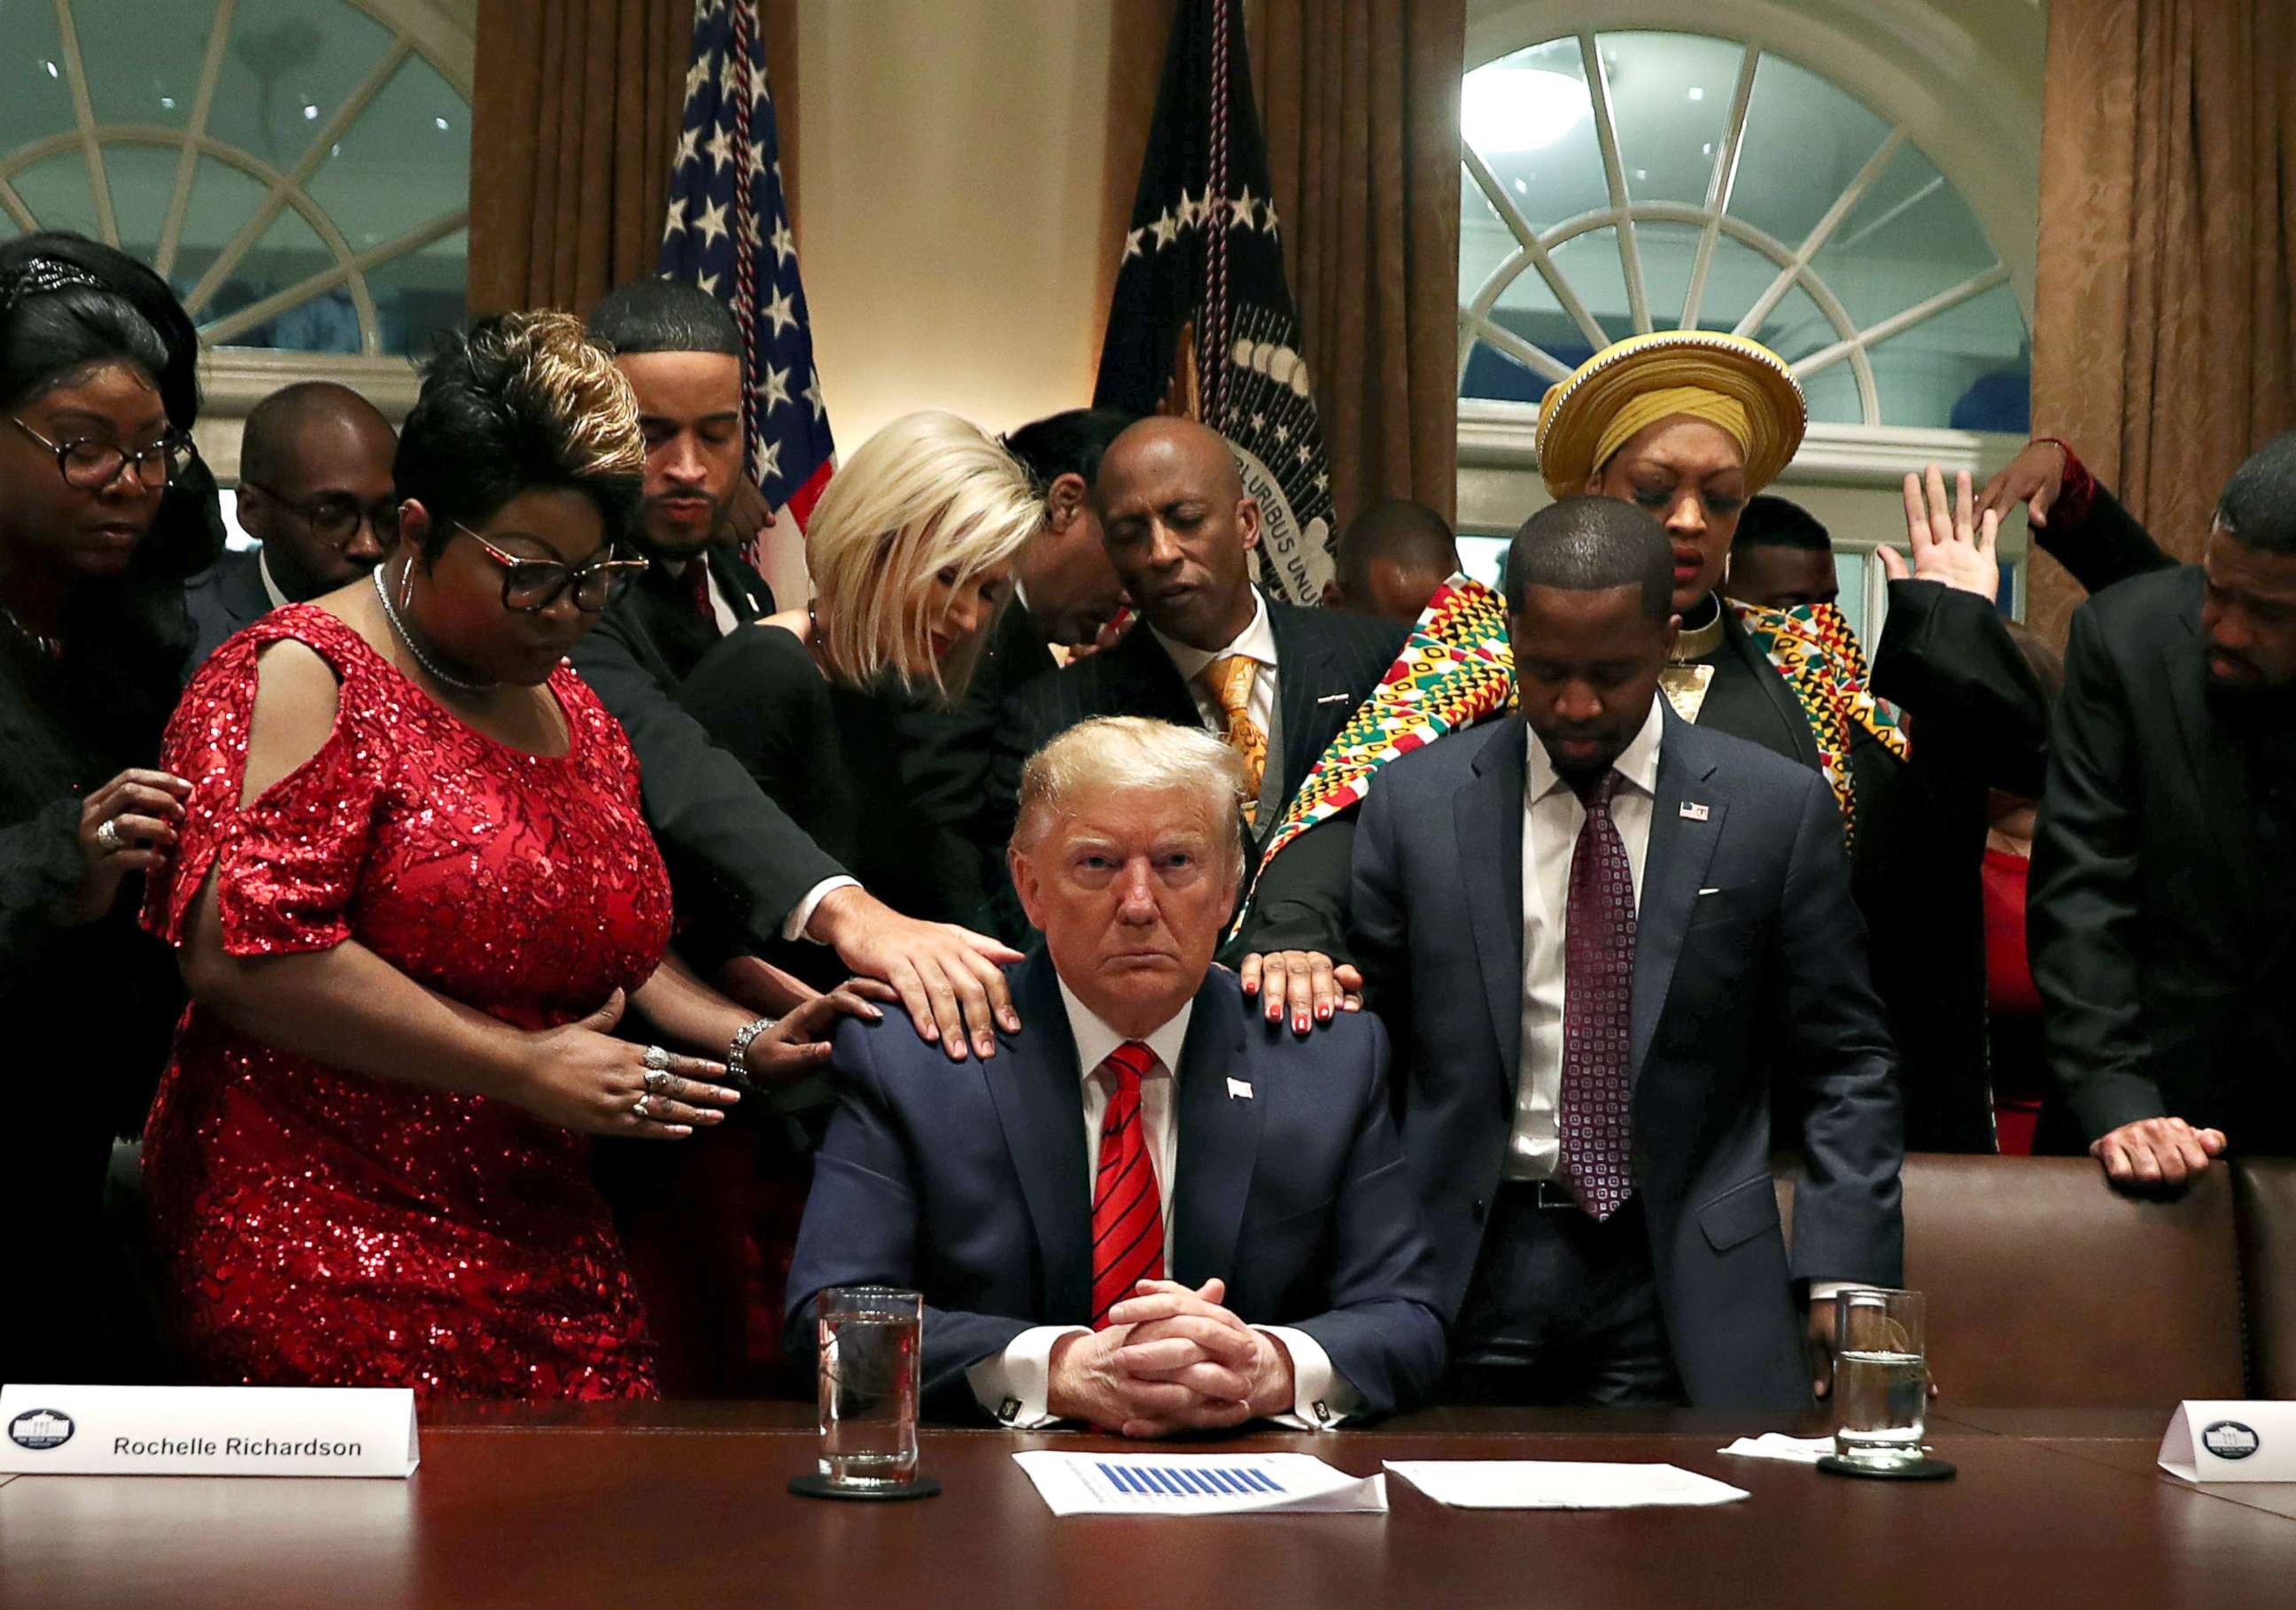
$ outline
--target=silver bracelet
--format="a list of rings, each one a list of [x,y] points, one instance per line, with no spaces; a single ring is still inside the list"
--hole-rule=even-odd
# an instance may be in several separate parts
[[[780,1021],[777,1017],[765,1017],[751,1021],[736,1031],[730,1041],[726,1058],[728,1074],[737,1078],[747,1078],[746,1053],[752,1042],[762,1034],[771,1032]]]

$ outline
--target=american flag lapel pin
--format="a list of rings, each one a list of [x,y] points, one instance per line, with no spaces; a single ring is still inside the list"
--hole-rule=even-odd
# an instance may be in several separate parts
[[[1705,804],[1688,801],[1680,803],[1679,813],[1682,819],[1693,821],[1707,821],[1710,818],[1710,809]]]

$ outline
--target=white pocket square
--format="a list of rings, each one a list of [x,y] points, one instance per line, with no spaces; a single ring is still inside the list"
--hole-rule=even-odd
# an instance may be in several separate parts
[[[1316,702],[1320,705],[1324,705],[1347,702],[1354,696],[1344,692],[1318,697]]]
[[[1226,1081],[1227,1091],[1231,1099],[1250,1099],[1253,1098],[1253,1089],[1250,1083],[1230,1076]]]
[[[1723,891],[1718,887],[1708,887],[1698,890],[1699,898],[1718,894]]]

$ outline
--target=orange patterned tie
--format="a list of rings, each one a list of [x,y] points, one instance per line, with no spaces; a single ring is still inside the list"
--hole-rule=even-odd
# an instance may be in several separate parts
[[[1226,740],[1242,758],[1244,769],[1244,816],[1247,823],[1255,823],[1256,807],[1263,783],[1267,756],[1267,737],[1250,714],[1250,698],[1259,668],[1258,661],[1238,653],[1217,658],[1199,673],[1197,680],[1218,703],[1226,721]]]

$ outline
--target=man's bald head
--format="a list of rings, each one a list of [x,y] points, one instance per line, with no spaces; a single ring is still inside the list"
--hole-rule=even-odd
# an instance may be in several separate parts
[[[1234,453],[1221,435],[1192,420],[1156,415],[1127,428],[1102,458],[1092,488],[1108,554],[1131,598],[1151,625],[1168,637],[1210,653],[1224,649],[1250,624],[1257,605],[1250,585],[1250,551],[1260,539],[1260,512],[1257,502],[1246,495]]]
[[[357,392],[331,381],[292,384],[260,400],[250,413],[242,432],[238,513],[241,525],[264,545],[266,565],[275,584],[293,601],[306,601],[356,579],[381,560],[394,503],[392,479],[396,437],[386,416]]]
[[[395,436],[386,417],[369,400],[348,387],[326,380],[291,384],[264,397],[250,410],[243,425],[241,454],[241,477],[269,484],[291,477],[302,434],[316,429],[335,430],[373,445],[381,444],[386,465],[395,451]]]
[[[1193,420],[1177,416],[1151,415],[1134,422],[1117,436],[1103,454],[1094,484],[1095,498],[1110,464],[1130,470],[1141,460],[1175,466],[1206,494],[1232,501],[1244,497],[1240,469],[1231,447],[1221,434]]]

